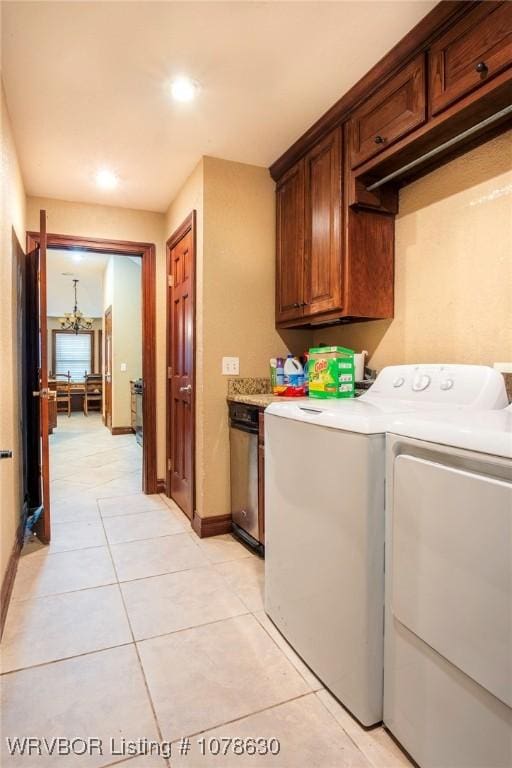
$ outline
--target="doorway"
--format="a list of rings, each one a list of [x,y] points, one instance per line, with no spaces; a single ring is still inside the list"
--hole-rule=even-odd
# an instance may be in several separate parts
[[[137,257],[141,259],[142,309],[142,371],[143,387],[142,406],[144,425],[144,439],[142,451],[142,491],[149,494],[157,492],[155,398],[156,398],[155,341],[155,250],[154,244],[78,237],[66,235],[48,234],[46,238],[48,248],[76,252],[77,250],[92,254],[117,255],[121,257]],[[38,250],[42,239],[39,232],[27,232],[27,253]],[[44,514],[46,521],[45,529],[49,531],[50,507],[47,502]],[[98,354],[103,356],[105,352],[105,345],[101,340]],[[41,317],[40,322],[46,326],[46,319]],[[99,414],[92,414],[92,419],[97,418]],[[41,467],[43,477],[45,468]]]
[[[196,213],[194,210],[167,241],[167,272],[168,276],[167,307],[167,458],[166,492],[192,521],[194,515],[195,497],[195,328],[196,258]]]

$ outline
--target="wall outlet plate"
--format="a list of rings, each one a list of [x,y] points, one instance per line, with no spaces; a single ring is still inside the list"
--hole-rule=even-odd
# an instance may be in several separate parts
[[[222,357],[222,375],[231,375],[235,376],[239,375],[239,357]]]
[[[122,372],[126,372],[127,368],[127,364],[125,363],[121,363],[120,368],[120,369]]]

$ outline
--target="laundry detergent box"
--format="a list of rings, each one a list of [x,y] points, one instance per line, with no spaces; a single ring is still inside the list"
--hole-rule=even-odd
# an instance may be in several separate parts
[[[343,398],[354,397],[354,351],[343,347],[335,346],[328,346],[324,347],[314,347],[309,350],[308,368],[309,384],[309,397],[324,399],[331,398]]]

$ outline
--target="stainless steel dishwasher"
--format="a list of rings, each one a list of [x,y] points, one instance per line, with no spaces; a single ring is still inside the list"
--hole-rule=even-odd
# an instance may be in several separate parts
[[[239,403],[229,403],[230,427],[230,465],[231,487],[231,506],[233,534],[262,555],[265,548],[260,538],[258,491],[258,433],[259,411],[257,406]]]

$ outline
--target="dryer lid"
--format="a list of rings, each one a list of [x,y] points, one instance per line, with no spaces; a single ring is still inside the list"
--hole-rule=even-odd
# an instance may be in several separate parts
[[[434,443],[512,459],[512,404],[505,409],[480,411],[435,412],[423,414],[407,414],[399,415],[390,422],[388,431],[403,436]]]

